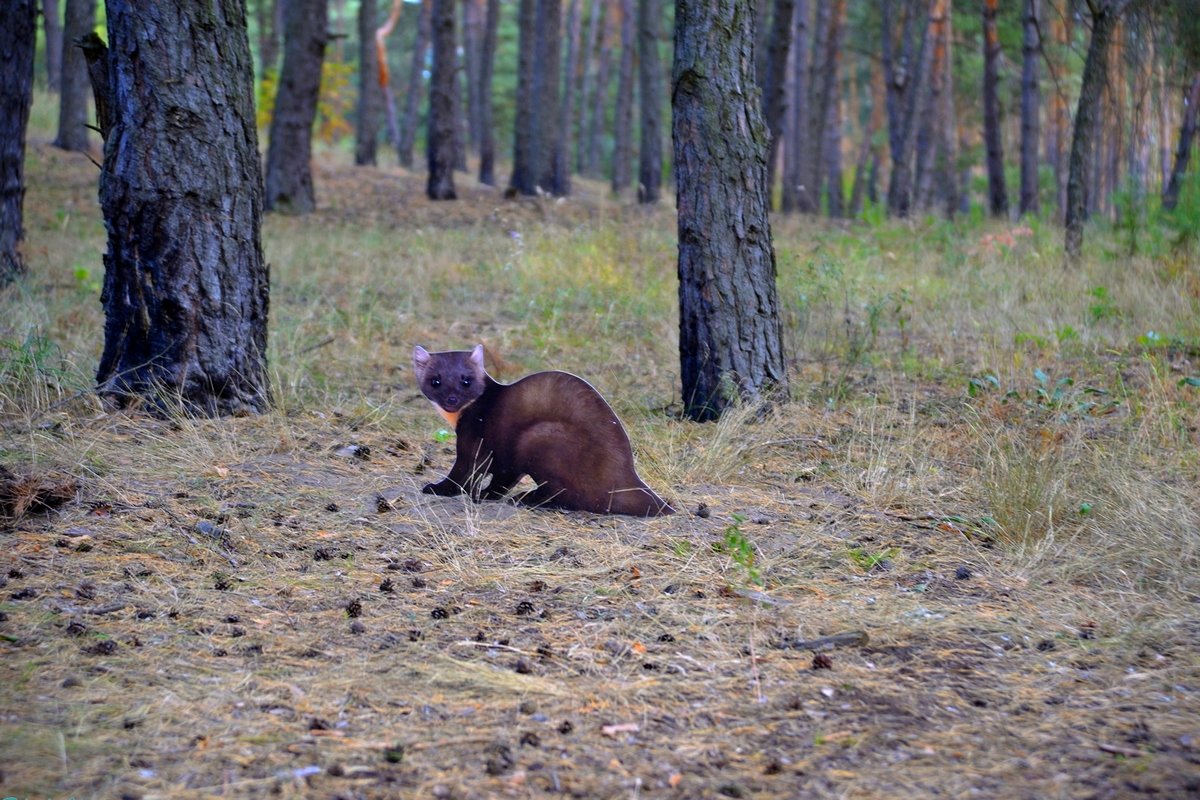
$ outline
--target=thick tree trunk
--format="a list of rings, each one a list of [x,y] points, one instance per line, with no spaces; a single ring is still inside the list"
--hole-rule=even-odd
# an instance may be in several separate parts
[[[629,186],[631,178],[632,148],[632,128],[636,34],[636,9],[635,0],[620,0],[621,20],[621,44],[622,50],[619,68],[614,129],[614,142],[612,172],[612,192],[618,195]]]
[[[765,121],[771,134],[767,162],[768,198],[773,194],[778,157],[785,130],[785,116],[787,108],[787,87],[786,74],[792,34],[795,0],[774,0],[774,6],[763,80],[763,104]]]
[[[1003,217],[1008,215],[1008,201],[1004,170],[1003,148],[1001,134],[1001,113],[998,89],[998,65],[1001,51],[996,22],[998,0],[984,0],[983,15],[984,62],[982,96],[983,100],[984,132],[989,198],[989,210],[992,216]]]
[[[383,104],[380,74],[381,66],[375,42],[375,33],[378,27],[376,0],[360,0],[358,25],[360,52],[358,120],[356,131],[355,165],[373,165],[377,164],[377,148],[380,114]]]
[[[36,37],[36,0],[4,0],[0,5],[0,288],[26,271],[27,266],[20,247],[23,237],[24,166],[27,124],[32,103]]]
[[[433,0],[431,24],[433,63],[430,91],[427,137],[428,177],[426,193],[431,200],[448,200],[457,199],[453,178],[456,156],[457,101],[458,97],[455,21],[455,0]]]
[[[486,12],[480,58],[480,104],[481,126],[479,179],[482,184],[495,186],[494,168],[495,152],[493,97],[492,89],[499,14],[499,0],[486,0]]]
[[[753,53],[754,21],[749,0],[676,0],[673,82],[673,131],[678,213],[681,378],[685,413],[694,420],[713,420],[732,404],[770,399],[777,394],[786,396],[787,382],[779,321],[775,259],[771,239],[766,191],[766,131],[755,86]]]
[[[116,123],[107,139],[99,194],[108,236],[102,303],[106,314],[104,347],[97,374],[98,392],[123,403],[140,397],[165,410],[179,403],[192,413],[233,414],[264,411],[269,401],[266,362],[269,269],[263,259],[260,235],[263,195],[254,106],[253,71],[243,0],[147,4],[126,0],[107,0],[109,78]]]
[[[587,120],[593,92],[594,72],[592,65],[594,59],[605,6],[601,0],[591,0],[590,9],[581,58],[582,68],[581,82],[578,98],[578,120],[574,135],[575,159],[576,172],[583,173],[587,165],[586,149],[588,125]]]
[[[538,172],[536,161],[536,103],[537,99],[535,81],[537,28],[537,0],[519,0],[518,13],[518,28],[519,34],[517,83],[513,144],[513,162],[510,180],[510,190],[525,196],[536,196]]]
[[[60,85],[64,39],[59,13],[59,0],[43,0],[43,28],[45,40],[45,47],[47,82],[48,90],[56,93],[60,91]]]
[[[1074,131],[1070,153],[1065,216],[1065,251],[1068,261],[1075,262],[1081,254],[1084,228],[1088,214],[1088,190],[1086,172],[1093,155],[1093,143],[1098,133],[1104,86],[1108,73],[1108,51],[1111,38],[1124,4],[1119,9],[1104,0],[1089,0],[1092,19],[1092,35],[1085,62],[1081,88],[1075,116]]]
[[[327,0],[287,0],[283,63],[270,128],[266,162],[265,207],[269,210],[292,214],[312,213],[316,206],[311,167],[312,130],[317,108],[324,51],[327,40]]]
[[[88,107],[89,85],[85,58],[75,41],[93,31],[95,23],[95,0],[67,0],[65,11],[63,32],[64,48],[62,58],[62,72],[60,78],[60,107],[58,133],[53,145],[68,151],[85,152],[89,149],[88,122]]]
[[[408,78],[404,112],[400,127],[400,134],[397,146],[398,161],[401,166],[411,169],[414,163],[414,151],[418,122],[418,114],[425,80],[424,76],[425,62],[429,47],[432,0],[422,0],[417,21],[417,28]]]
[[[640,203],[656,203],[660,199],[662,176],[662,133],[661,129],[662,79],[662,69],[658,51],[661,7],[658,0],[639,0],[639,79],[641,112],[640,116],[639,179],[637,196]]]
[[[1021,99],[1021,137],[1020,190],[1019,212],[1023,215],[1029,213],[1036,214],[1039,208],[1038,187],[1038,159],[1040,95],[1037,71],[1037,66],[1040,55],[1039,13],[1039,0],[1026,0],[1024,19],[1023,59]]]
[[[537,61],[534,74],[535,112],[534,135],[534,160],[537,185],[543,191],[556,196],[564,195],[570,187],[566,175],[561,183],[555,173],[555,147],[559,140],[558,131],[560,120],[560,99],[562,28],[561,0],[538,0],[535,55]]]
[[[1198,107],[1200,107],[1200,73],[1197,73],[1193,78],[1184,100],[1183,119],[1169,180],[1162,193],[1162,203],[1164,210],[1173,211],[1177,206],[1182,183],[1188,168],[1192,143],[1196,133],[1198,121]]]
[[[812,199],[813,193],[805,181],[809,171],[805,158],[808,154],[807,141],[810,125],[808,100],[810,88],[809,57],[810,8],[808,0],[796,0],[793,11],[794,23],[793,29],[791,99],[788,110],[787,143],[784,149],[784,175],[781,206],[784,212],[797,211],[810,214],[816,209]]]

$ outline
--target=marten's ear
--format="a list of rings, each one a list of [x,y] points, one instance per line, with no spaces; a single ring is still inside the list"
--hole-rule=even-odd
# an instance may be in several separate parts
[[[485,371],[485,352],[482,344],[477,344],[471,352],[470,359],[472,363],[476,365],[481,372]]]
[[[422,379],[425,370],[431,358],[431,354],[418,344],[414,348],[412,356],[414,371],[418,381]]]

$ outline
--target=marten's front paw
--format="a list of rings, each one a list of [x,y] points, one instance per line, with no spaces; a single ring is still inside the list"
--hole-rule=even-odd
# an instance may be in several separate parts
[[[440,481],[442,482],[427,484],[422,489],[423,493],[446,497],[459,495],[463,492],[460,487],[456,484],[447,480]]]

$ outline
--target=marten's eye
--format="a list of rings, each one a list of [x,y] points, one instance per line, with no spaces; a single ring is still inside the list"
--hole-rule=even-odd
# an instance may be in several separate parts
[[[439,387],[441,383],[440,378],[433,378],[430,382],[431,386],[435,387]]]
[[[469,387],[471,383],[471,379],[465,376],[462,380],[462,385],[465,387]]]

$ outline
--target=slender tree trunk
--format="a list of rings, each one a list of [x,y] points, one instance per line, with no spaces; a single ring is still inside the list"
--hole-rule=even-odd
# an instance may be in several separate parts
[[[514,144],[512,172],[510,178],[510,189],[522,195],[535,196],[537,191],[536,142],[536,90],[535,81],[537,28],[537,0],[519,0],[518,13],[518,28],[519,32],[517,85],[513,140]]]
[[[481,54],[485,12],[484,7],[485,0],[463,0],[463,64],[466,82],[466,116],[469,148],[477,153],[480,149],[482,137],[481,78]]]
[[[620,0],[621,20],[621,44],[622,50],[619,69],[614,129],[614,142],[612,172],[612,192],[618,195],[629,186],[631,178],[633,97],[636,42],[636,11],[635,0]]]
[[[1200,71],[1194,75],[1184,99],[1183,118],[1170,176],[1162,194],[1162,203],[1164,210],[1173,211],[1177,206],[1182,183],[1187,171],[1190,157],[1191,145],[1196,133],[1198,120],[1198,107],[1200,107]]]
[[[324,53],[327,37],[327,0],[287,0],[283,65],[270,128],[266,165],[266,210],[302,215],[312,212],[316,206],[311,167],[312,132],[317,106]]]
[[[595,71],[593,66],[604,7],[602,0],[591,0],[590,10],[581,59],[582,65],[581,85],[578,98],[578,118],[574,141],[576,171],[583,174],[587,167],[588,111],[591,106]]]
[[[1075,116],[1074,133],[1070,154],[1065,217],[1065,251],[1068,261],[1076,262],[1081,254],[1084,225],[1087,219],[1088,197],[1086,170],[1093,153],[1093,142],[1097,137],[1104,85],[1108,72],[1107,64],[1109,43],[1125,3],[1102,0],[1089,0],[1092,22],[1092,35],[1085,62],[1081,88]]]
[[[821,188],[824,176],[825,134],[828,111],[828,85],[825,63],[827,57],[834,0],[816,0],[813,38],[808,85],[809,90],[808,107],[809,125],[805,137],[806,151],[803,155],[804,174],[802,181],[811,199],[811,213],[819,213],[821,206]]]
[[[585,174],[595,177],[601,175],[601,158],[603,150],[603,134],[605,126],[608,93],[611,80],[612,56],[619,20],[613,10],[617,7],[609,1],[605,6],[611,10],[605,17],[597,74],[587,137]]]
[[[537,62],[534,73],[535,109],[534,138],[535,178],[540,189],[554,196],[562,196],[569,187],[569,175],[560,183],[555,173],[556,162],[555,149],[559,141],[562,28],[561,22],[562,0],[539,0],[536,28],[537,42],[535,50]]]
[[[823,92],[822,102],[826,107],[826,118],[821,135],[824,145],[822,153],[825,165],[827,210],[830,217],[842,217],[845,213],[845,202],[842,169],[842,130],[843,122],[841,104],[841,45],[845,24],[846,0],[834,0],[826,56],[824,60],[825,72],[824,79],[828,85]]]
[[[458,99],[454,0],[433,0],[431,23],[433,66],[430,85],[427,139],[428,175],[426,194],[432,200],[456,200],[453,176],[456,158],[457,103]]]
[[[786,75],[789,51],[791,45],[795,0],[774,0],[774,6],[764,73],[763,90],[763,103],[765,120],[771,135],[767,163],[768,197],[772,197],[779,152],[785,129],[785,116],[787,108]]]
[[[27,125],[32,104],[36,38],[36,0],[4,0],[0,5],[0,288],[28,270],[21,248],[23,237],[23,204],[25,192],[24,169]]]
[[[996,22],[998,0],[984,0],[983,11],[984,66],[982,95],[983,99],[984,133],[989,194],[989,209],[992,216],[1003,217],[1008,215],[1008,201],[1004,170],[1003,148],[1001,134],[1001,113],[998,89],[998,65],[1001,51]]]
[[[1021,100],[1021,139],[1020,192],[1019,211],[1021,215],[1036,214],[1039,208],[1038,187],[1038,157],[1040,96],[1037,71],[1037,66],[1040,55],[1039,13],[1039,0],[1026,0],[1024,18],[1023,60]]]
[[[1171,105],[1161,99],[1158,104],[1159,112],[1159,161],[1160,185],[1164,191],[1170,180],[1172,165],[1170,145],[1171,115]],[[1159,98],[1166,98],[1168,94],[1165,66],[1160,63],[1158,71],[1159,89]]]
[[[871,75],[871,111],[861,144],[849,204],[848,216],[855,218],[861,215],[864,203],[864,196],[870,192],[870,198],[873,203],[877,199],[871,187],[873,180],[872,176],[877,170],[880,147],[874,142],[883,125],[886,90],[883,83],[883,69],[872,64]]]
[[[287,0],[260,0],[261,4],[269,7],[269,24],[264,24],[260,30],[260,75],[264,76],[276,69],[281,41],[281,34],[285,26],[285,13]]]
[[[797,211],[804,213],[813,213],[816,207],[812,199],[814,193],[806,183],[809,168],[805,160],[808,153],[807,140],[810,127],[808,96],[810,91],[809,50],[810,11],[809,0],[795,0],[793,12],[794,23],[793,28],[791,99],[789,106],[789,123],[786,130],[787,144],[784,149],[784,176],[782,192],[782,210],[786,212]]]
[[[915,132],[918,113],[927,90],[930,56],[929,30],[931,22],[926,15],[919,15],[914,8],[909,7],[902,36],[903,48],[898,65],[892,66],[890,55],[884,55],[885,68],[891,75],[889,101],[889,135],[892,147],[892,169],[888,190],[888,210],[893,217],[904,218],[910,214],[913,198],[913,163],[916,140]],[[915,61],[910,58],[913,40],[918,29],[920,41]],[[885,53],[891,51],[889,25],[885,24]],[[910,71],[905,65],[911,65]]]
[[[374,41],[376,69],[379,91],[382,96],[389,144],[394,148],[398,147],[400,137],[394,93],[391,86],[389,63],[386,41],[395,28],[404,4],[403,0],[393,0],[391,10],[384,24],[374,31],[373,36]]]
[[[102,303],[106,314],[104,344],[97,373],[98,392],[121,403],[140,397],[164,409],[180,403],[191,413],[234,414],[264,411],[270,401],[266,363],[269,279],[260,236],[263,196],[254,104],[253,69],[243,0],[147,4],[130,0],[107,0],[108,74],[114,125],[107,138],[99,194],[108,236]]]
[[[640,101],[641,105],[641,134],[639,152],[639,179],[637,196],[640,203],[656,203],[660,199],[662,175],[662,133],[661,129],[662,79],[662,68],[658,52],[658,45],[661,7],[658,0],[639,0],[638,8]]]
[[[952,51],[953,47],[953,17],[952,0],[945,0],[944,18],[941,24],[941,38],[944,51],[939,79],[941,91],[934,113],[939,121],[937,125],[939,133],[938,155],[935,172],[940,199],[947,217],[952,219],[959,209],[957,173],[958,166],[957,129],[957,117],[955,108],[954,75]]]
[[[494,122],[492,90],[499,12],[499,0],[486,0],[486,12],[480,62],[480,108],[481,120],[480,165],[479,181],[484,185],[495,186],[494,163],[495,155]]]
[[[380,110],[383,104],[379,73],[381,68],[374,37],[378,26],[376,0],[360,0],[358,19],[360,53],[358,123],[356,127],[356,142],[355,165],[376,165]]]
[[[417,21],[417,29],[409,72],[404,111],[400,128],[400,134],[397,146],[398,161],[401,166],[411,169],[414,163],[414,152],[418,122],[418,116],[425,79],[423,74],[429,46],[432,5],[432,0],[422,0]]]
[[[62,58],[62,72],[60,78],[60,111],[57,137],[54,142],[55,146],[68,151],[85,152],[89,149],[89,139],[87,126],[89,86],[86,63],[80,47],[75,46],[75,40],[92,31],[95,24],[95,0],[67,0],[63,32],[64,48]]]
[[[579,67],[579,51],[581,27],[580,10],[582,0],[570,0],[567,20],[566,55],[566,63],[563,75],[562,94],[556,139],[553,150],[553,195],[564,196],[570,194],[571,183],[570,146],[573,140],[572,136],[574,113],[576,79]]]
[[[1056,193],[1057,218],[1061,223],[1065,218],[1067,187],[1067,141],[1072,127],[1067,98],[1061,85],[1056,85],[1054,104],[1055,149],[1053,165]],[[1065,58],[1069,47],[1071,15],[1064,12],[1055,15],[1052,28],[1055,38],[1056,63],[1059,68],[1060,76],[1065,70]]]
[[[775,259],[771,239],[766,191],[766,131],[754,85],[754,18],[749,0],[676,0],[673,82],[673,137],[677,180],[681,375],[685,414],[698,421],[715,419],[732,404],[786,396],[787,382],[779,320]]]
[[[64,39],[59,13],[59,0],[43,0],[43,27],[46,49],[47,89],[56,93],[60,91],[60,85]]]

